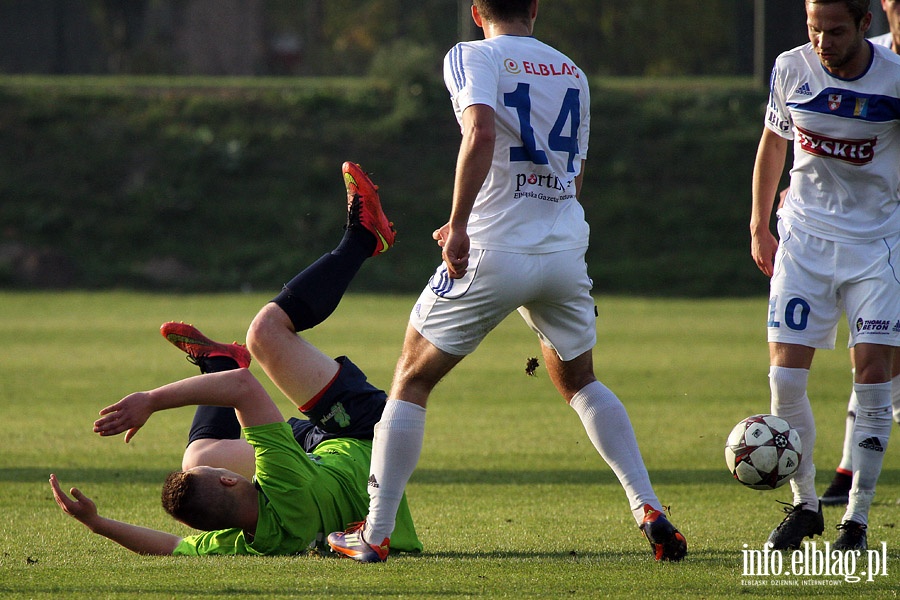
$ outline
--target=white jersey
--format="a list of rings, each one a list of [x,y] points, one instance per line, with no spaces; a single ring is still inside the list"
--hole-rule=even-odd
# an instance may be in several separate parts
[[[581,162],[587,155],[590,118],[590,97],[586,77],[568,57],[533,37],[503,35],[484,40],[458,43],[444,58],[444,77],[457,119],[461,125],[464,109],[475,104],[487,105],[495,111],[496,139],[492,167],[477,197],[467,227],[471,247],[536,254],[587,247],[589,230],[576,195],[574,180],[581,170]]]
[[[778,214],[786,223],[825,239],[852,242],[875,240],[900,232],[900,62],[900,58],[887,48],[872,45],[872,61],[864,73],[855,79],[847,80],[832,76],[822,65],[810,43],[779,55],[772,73],[765,127],[793,142],[794,165],[791,171],[790,192]]]
[[[888,33],[876,36],[869,39],[873,44],[886,47],[890,49],[893,44],[893,38],[892,33],[888,32]]]

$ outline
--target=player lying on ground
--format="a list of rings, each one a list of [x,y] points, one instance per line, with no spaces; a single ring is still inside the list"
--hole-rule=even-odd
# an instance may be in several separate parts
[[[91,500],[74,487],[71,498],[63,492],[55,475],[49,479],[58,506],[92,530],[137,553],[161,555],[247,554],[294,554],[322,541],[324,534],[350,520],[364,518],[368,501],[367,484],[373,429],[385,405],[385,393],[368,384],[364,374],[344,356],[333,361],[296,333],[318,325],[334,311],[353,277],[366,259],[387,250],[394,241],[393,229],[382,211],[375,187],[357,165],[346,163],[343,167],[348,196],[348,228],[339,246],[299,273],[274,300],[258,311],[247,334],[248,347],[212,342],[189,324],[169,323],[162,326],[163,336],[187,353],[204,374],[131,395],[102,410],[93,430],[104,437],[124,433],[127,443],[156,411],[187,405],[198,405],[181,471],[169,475],[163,490],[163,506],[175,519],[206,532],[186,538],[102,517]],[[310,420],[291,419],[287,424],[274,402],[248,368],[251,352],[273,381]],[[406,505],[399,514],[402,543],[393,548],[405,551],[422,550]]]

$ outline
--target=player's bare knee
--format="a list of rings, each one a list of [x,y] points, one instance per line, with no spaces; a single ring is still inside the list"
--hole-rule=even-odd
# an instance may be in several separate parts
[[[872,384],[885,383],[891,380],[891,370],[889,361],[885,360],[883,361],[875,361],[857,366],[855,377],[856,382],[862,384]]]
[[[425,370],[414,368],[409,363],[405,367],[399,364],[395,375],[391,396],[406,399],[423,396],[427,397],[436,385],[440,379],[432,376]]]
[[[427,399],[432,391],[440,381],[463,357],[453,357],[449,360],[442,360],[438,359],[423,361],[421,355],[409,354],[404,353],[397,365],[390,396],[394,398],[399,398],[422,406],[426,405]]]
[[[259,361],[264,361],[264,357],[272,336],[276,334],[283,326],[278,317],[278,313],[284,314],[279,307],[271,303],[263,307],[252,320],[247,332],[246,341],[247,347],[253,356]]]

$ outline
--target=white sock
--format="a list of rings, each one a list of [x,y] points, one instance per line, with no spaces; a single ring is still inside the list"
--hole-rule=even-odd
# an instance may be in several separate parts
[[[578,414],[590,440],[601,456],[613,470],[624,489],[635,520],[639,525],[643,517],[643,506],[648,503],[656,510],[663,509],[653,490],[626,409],[616,395],[599,381],[594,381],[577,392],[570,401],[570,405]]]
[[[852,434],[858,405],[855,388],[851,393],[848,405],[845,426],[845,434],[842,452],[842,456],[837,470],[842,470],[846,472],[852,472]]]
[[[389,538],[395,526],[397,512],[407,483],[417,464],[423,446],[426,410],[418,405],[400,400],[388,399],[381,418],[375,429],[369,483],[370,506],[364,531],[365,540],[372,544],[380,544],[385,538]]]
[[[815,467],[813,457],[813,452],[816,436],[815,423],[809,399],[807,395],[808,369],[802,369],[771,366],[769,373],[771,396],[771,410],[773,414],[786,420],[798,433],[801,440],[802,450],[801,462],[796,474],[791,481],[791,486],[794,496],[794,505],[802,504],[806,510],[818,511],[819,505],[815,487]]]
[[[892,388],[891,394],[893,413],[893,420],[900,425],[900,374],[891,380]],[[895,353],[900,352],[900,348],[894,350]]]
[[[869,508],[874,495],[876,483],[880,474],[892,427],[891,412],[891,382],[877,384],[854,384],[859,405],[853,435],[853,483],[847,508],[842,521],[852,520],[867,525]]]

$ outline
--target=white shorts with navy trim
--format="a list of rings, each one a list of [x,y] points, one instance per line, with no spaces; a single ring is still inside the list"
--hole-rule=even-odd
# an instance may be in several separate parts
[[[488,333],[512,312],[517,310],[546,346],[554,350],[562,361],[572,360],[592,348],[596,342],[596,317],[594,301],[591,295],[592,283],[588,275],[584,257],[586,248],[542,254],[523,254],[492,250],[472,249],[466,276],[455,280],[448,278],[445,264],[438,267],[414,306],[410,318],[410,325],[439,349],[452,355],[464,356],[473,352]]]
[[[779,222],[780,243],[775,262],[775,269],[770,285],[768,328],[768,341],[801,345],[823,349],[834,349],[837,327],[842,313],[846,312],[850,333],[849,347],[861,343],[900,346],[900,233],[891,237],[863,243],[837,242],[820,238]]]

